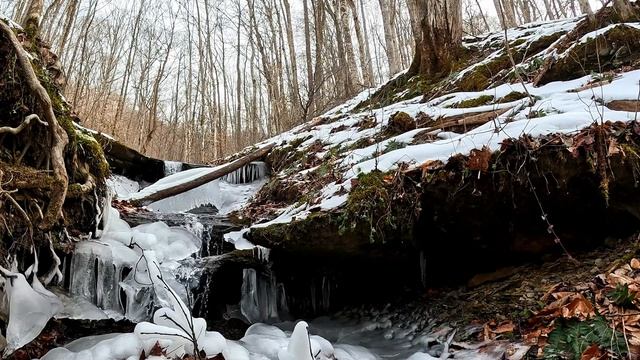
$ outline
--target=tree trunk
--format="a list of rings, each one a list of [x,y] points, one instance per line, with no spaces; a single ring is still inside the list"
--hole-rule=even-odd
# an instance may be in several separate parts
[[[371,62],[371,57],[367,47],[365,43],[365,39],[361,27],[361,23],[358,14],[356,6],[354,0],[346,0],[352,13],[358,47],[361,70],[363,75],[363,80],[365,87],[372,87],[374,82],[373,77],[373,72]]]
[[[339,19],[342,29],[341,34],[342,32],[344,50],[346,65],[345,71],[346,73],[346,82],[345,95],[348,97],[352,95],[355,90],[360,90],[360,83],[356,63],[350,27],[350,21],[351,17],[349,15],[350,8],[349,8],[346,0],[340,0],[339,7]]]
[[[40,25],[42,19],[44,8],[44,0],[30,0],[25,17],[23,21],[23,26],[25,30],[29,35],[34,37],[38,34]]]
[[[379,0],[382,18],[385,42],[385,49],[388,61],[389,71],[390,75],[394,75],[402,70],[399,55],[395,22],[395,0]]]
[[[516,26],[517,24],[515,19],[515,15],[512,8],[507,0],[494,0],[494,3],[496,10],[502,29],[511,28]]]
[[[462,9],[460,0],[417,0],[419,8],[424,9],[424,14],[421,22],[422,36],[419,44],[416,49],[413,61],[409,71],[409,75],[414,75],[418,74],[429,77],[446,75],[452,68],[453,61],[458,50],[461,45],[462,33]]]
[[[633,14],[633,10],[628,0],[613,0],[613,6],[616,11],[620,17],[622,21],[625,21],[631,18]]]
[[[583,14],[588,16],[590,20],[594,20],[594,14],[592,10],[588,0],[578,0],[579,5],[580,9]]]

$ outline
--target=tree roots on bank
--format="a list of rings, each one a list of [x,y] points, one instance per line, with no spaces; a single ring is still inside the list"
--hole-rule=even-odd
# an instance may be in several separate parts
[[[55,58],[40,39],[21,32],[0,21],[0,237],[0,257],[15,255],[22,257],[33,249],[40,249],[42,254],[48,254],[47,248],[60,250],[61,240],[66,240],[69,233],[76,235],[95,231],[97,224],[96,214],[105,194],[105,179],[109,171],[102,149],[93,137],[76,127],[70,107],[61,95],[58,78],[62,75],[47,71],[49,58]]]

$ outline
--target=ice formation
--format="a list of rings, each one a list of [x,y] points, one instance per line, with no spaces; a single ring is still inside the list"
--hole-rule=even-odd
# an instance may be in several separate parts
[[[261,161],[256,161],[249,164],[222,177],[222,181],[223,180],[231,184],[244,184],[253,182],[264,179],[267,175],[267,164]]]
[[[252,323],[264,322],[271,323],[279,321],[282,314],[286,314],[287,308],[285,291],[283,285],[277,283],[275,277],[269,273],[260,273],[253,269],[243,269],[243,281],[241,291],[242,292],[240,306],[241,312],[244,317]]]
[[[160,270],[165,277],[166,281],[178,289],[183,287],[178,285],[176,275],[182,266],[181,261],[188,258],[199,250],[201,245],[200,240],[190,232],[181,228],[168,226],[161,222],[140,225],[132,228],[120,218],[118,211],[109,206],[105,212],[104,229],[97,240],[80,242],[77,246],[71,265],[70,296],[83,298],[104,310],[107,315],[114,317],[120,314],[133,321],[141,321],[149,318],[153,307],[155,296],[150,280],[144,277],[144,264],[152,260],[157,261]],[[186,298],[186,293],[180,295]]]
[[[171,161],[164,161],[164,173],[165,177],[168,176],[172,175],[181,171],[182,171],[183,162]]]
[[[211,205],[215,207],[219,214],[226,214],[243,206],[266,182],[267,168],[264,162],[254,162],[225,176],[221,179],[214,180],[178,195],[163,199],[150,204],[148,208],[161,212],[184,212],[205,205]],[[204,167],[174,172],[153,184],[137,192],[126,191],[122,185],[122,181],[116,181],[118,197],[124,200],[134,200],[179,184],[188,182],[219,168]]]
[[[308,331],[308,324],[302,320],[301,322],[297,323],[292,334],[287,348],[280,351],[278,355],[279,360],[314,360],[315,358],[311,348],[311,342]]]
[[[113,192],[116,198],[125,198],[139,191],[140,187],[139,183],[133,180],[131,180],[123,176],[113,174],[106,180],[108,188]]]
[[[36,261],[23,275],[14,270],[10,271],[0,267],[2,286],[2,311],[9,316],[6,334],[7,345],[4,351],[5,356],[27,344],[37,337],[52,316],[59,312],[62,308],[62,303],[56,296],[45,288],[36,275],[38,264],[36,255]],[[31,284],[27,280],[25,276],[32,276]]]

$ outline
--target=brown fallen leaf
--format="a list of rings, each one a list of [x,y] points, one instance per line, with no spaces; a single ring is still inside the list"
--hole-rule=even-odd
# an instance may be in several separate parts
[[[595,315],[594,306],[581,294],[575,294],[572,299],[567,305],[562,308],[562,316],[565,318],[577,318],[581,320],[589,319]]]
[[[594,344],[590,346],[582,353],[580,360],[598,360],[604,357],[603,353],[597,344]]]
[[[636,270],[640,269],[640,260],[634,258],[630,261],[630,265],[632,269]]]

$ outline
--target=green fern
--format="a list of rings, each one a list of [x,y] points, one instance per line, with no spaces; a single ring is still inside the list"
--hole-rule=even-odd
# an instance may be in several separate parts
[[[598,317],[593,319],[581,322],[576,320],[565,321],[561,321],[549,335],[548,340],[548,344],[545,349],[544,354],[544,359],[580,359],[582,353],[591,345],[596,344],[601,348],[605,349],[618,356],[622,356],[626,351],[625,341],[621,333],[617,332],[610,328],[606,320],[602,317]]]
[[[612,302],[621,307],[628,308],[632,306],[635,299],[635,294],[630,291],[628,284],[617,284],[615,290],[611,291],[608,295]]]

